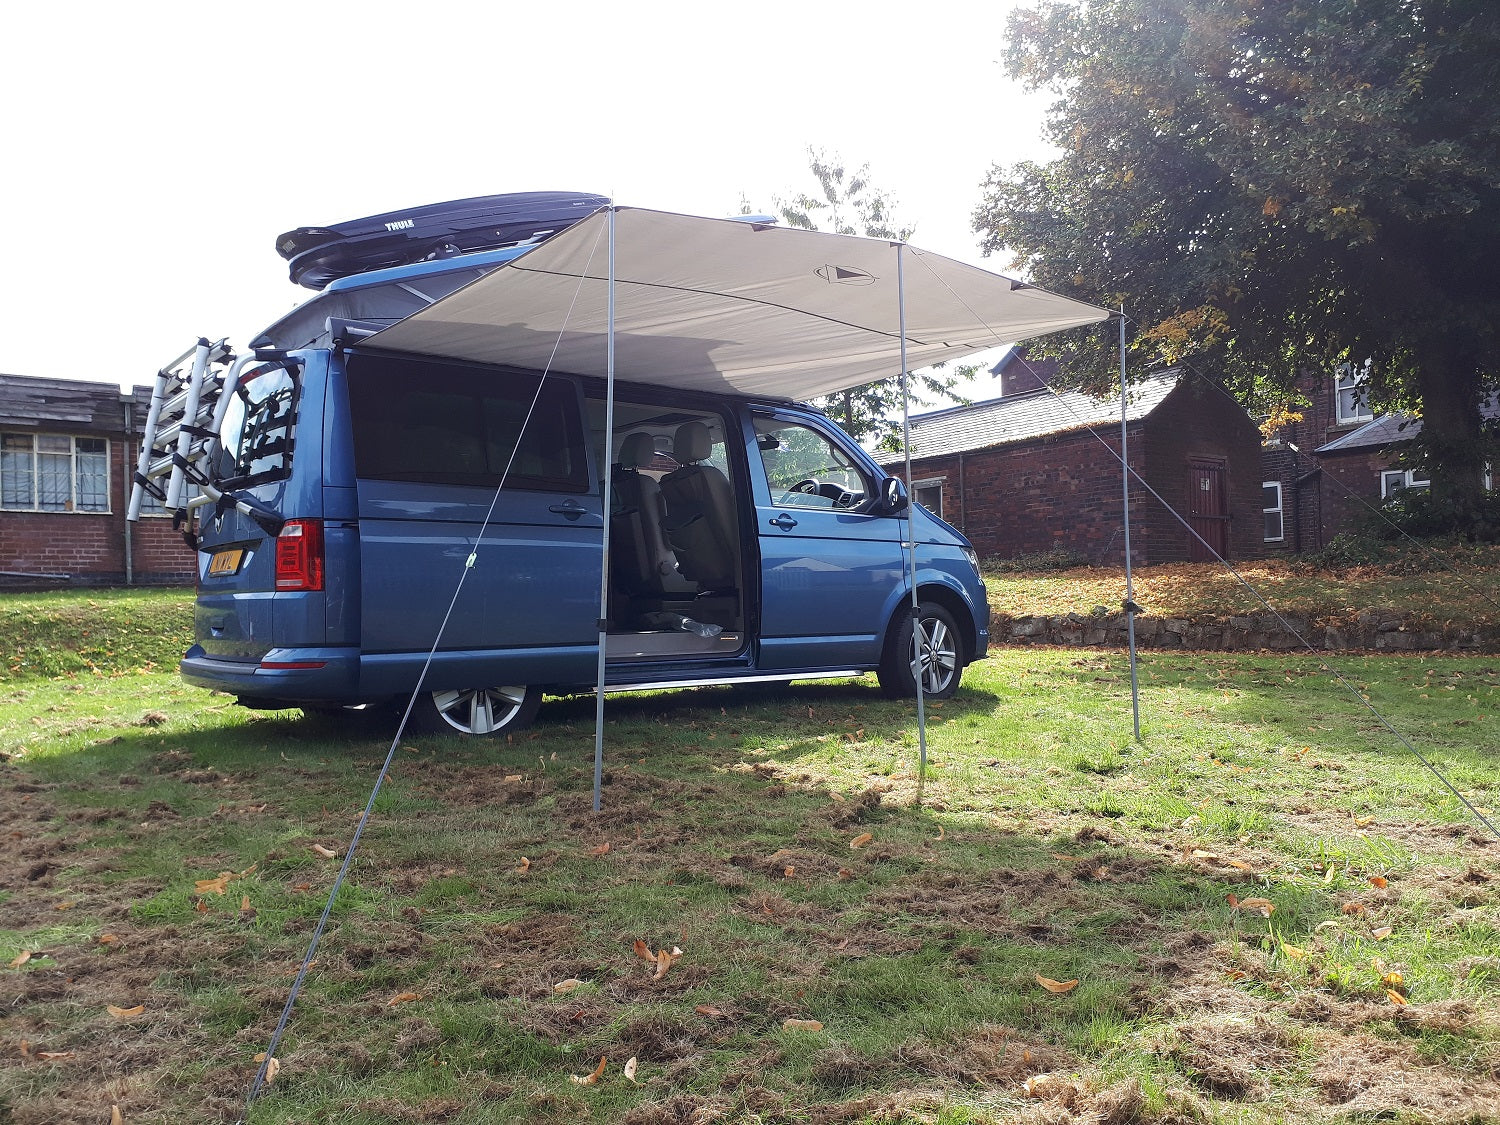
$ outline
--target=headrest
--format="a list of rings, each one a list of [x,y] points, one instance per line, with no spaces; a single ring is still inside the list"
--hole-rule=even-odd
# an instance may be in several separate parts
[[[676,431],[674,443],[674,458],[680,463],[694,463],[707,459],[712,451],[712,437],[708,428],[703,422],[691,421],[682,424]]]
[[[629,435],[622,442],[618,459],[621,467],[626,469],[637,468],[649,464],[656,456],[654,440],[651,434],[644,432],[637,432]]]

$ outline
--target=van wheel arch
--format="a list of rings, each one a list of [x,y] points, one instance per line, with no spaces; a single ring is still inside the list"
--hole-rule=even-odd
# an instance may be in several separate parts
[[[972,618],[962,600],[942,586],[925,586],[918,589],[918,614],[929,634],[936,633],[950,649],[954,662],[951,681],[938,690],[925,693],[936,698],[948,698],[956,691],[974,645],[974,631]],[[888,623],[878,674],[881,689],[888,698],[910,698],[915,696],[916,686],[911,664],[912,624],[910,601],[903,601]]]

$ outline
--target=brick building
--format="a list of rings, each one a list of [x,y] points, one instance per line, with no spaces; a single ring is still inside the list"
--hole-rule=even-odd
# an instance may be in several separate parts
[[[1297,387],[1308,403],[1300,411],[1302,417],[1280,428],[1263,452],[1266,552],[1295,554],[1316,550],[1402,489],[1428,487],[1427,479],[1398,465],[1400,447],[1421,433],[1421,421],[1403,413],[1375,414],[1365,399],[1362,382],[1368,373],[1345,363],[1331,373],[1304,372]],[[1500,401],[1492,399],[1484,411],[1486,417],[1500,418]]]
[[[143,386],[123,393],[117,384],[36,378],[0,374],[0,587],[40,587],[65,585],[192,584],[196,579],[196,557],[158,507],[131,525],[125,518],[141,429],[145,422],[151,391]]]
[[[1121,399],[1095,399],[1078,392],[1051,393],[1040,384],[1053,372],[1012,352],[994,370],[1001,380],[1001,398],[920,415],[911,420],[912,492],[919,501],[965,532],[981,556],[1007,558],[1059,548],[1082,554],[1096,564],[1117,565],[1124,563],[1120,443]],[[1189,375],[1169,370],[1131,388],[1125,405],[1130,465],[1148,487],[1192,524],[1195,532],[1228,559],[1263,555],[1261,495],[1260,433],[1247,414],[1222,392]],[[1142,564],[1211,558],[1203,544],[1138,481],[1131,481],[1132,562]],[[892,462],[887,470],[904,474],[904,465]]]

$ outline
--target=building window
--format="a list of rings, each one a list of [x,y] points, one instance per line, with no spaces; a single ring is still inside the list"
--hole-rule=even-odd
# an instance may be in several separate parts
[[[914,499],[931,513],[941,518],[943,514],[942,499],[942,486],[943,478],[933,478],[931,479],[917,480],[913,482],[911,491]]]
[[[0,509],[58,512],[109,512],[108,465],[108,440],[46,434],[0,433]]]
[[[1371,362],[1367,359],[1362,366],[1349,363],[1340,364],[1335,370],[1336,419],[1339,425],[1367,422],[1373,419],[1373,413],[1367,401],[1367,394]]]
[[[1284,522],[1282,485],[1280,481],[1263,482],[1264,541],[1269,542],[1284,541]]]
[[[1430,481],[1409,470],[1387,470],[1380,473],[1382,499],[1390,499],[1398,493],[1407,489],[1426,490],[1430,485]]]

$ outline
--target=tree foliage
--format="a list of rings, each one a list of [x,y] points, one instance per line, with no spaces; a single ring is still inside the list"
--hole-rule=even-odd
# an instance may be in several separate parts
[[[790,227],[905,242],[916,228],[897,222],[893,196],[871,184],[868,163],[851,170],[838,155],[809,147],[809,169],[817,186],[786,198],[774,197],[776,215]],[[871,441],[883,450],[896,451],[901,448],[898,422],[902,404],[901,380],[898,375],[815,400],[814,404],[838,420],[845,430],[860,441]],[[955,387],[975,370],[970,366],[958,366],[950,371],[941,366],[911,373],[908,389],[914,404],[925,406],[962,400]],[[742,202],[742,210],[748,214],[754,209]]]
[[[1265,411],[1285,396],[1299,368],[1330,372],[1340,361],[1372,359],[1371,402],[1422,415],[1425,465],[1438,491],[1477,501],[1481,464],[1494,454],[1495,434],[1483,424],[1479,405],[1500,383],[1500,7],[1494,0],[1044,0],[1012,16],[1006,66],[1029,86],[1057,91],[1046,131],[1062,153],[1054,161],[992,168],[974,221],[986,251],[1008,250],[1036,283],[1103,305],[1124,305],[1139,327],[1131,349],[1135,366],[1195,359]],[[1101,385],[1116,371],[1115,337],[1097,330],[1059,338],[1048,349]]]

